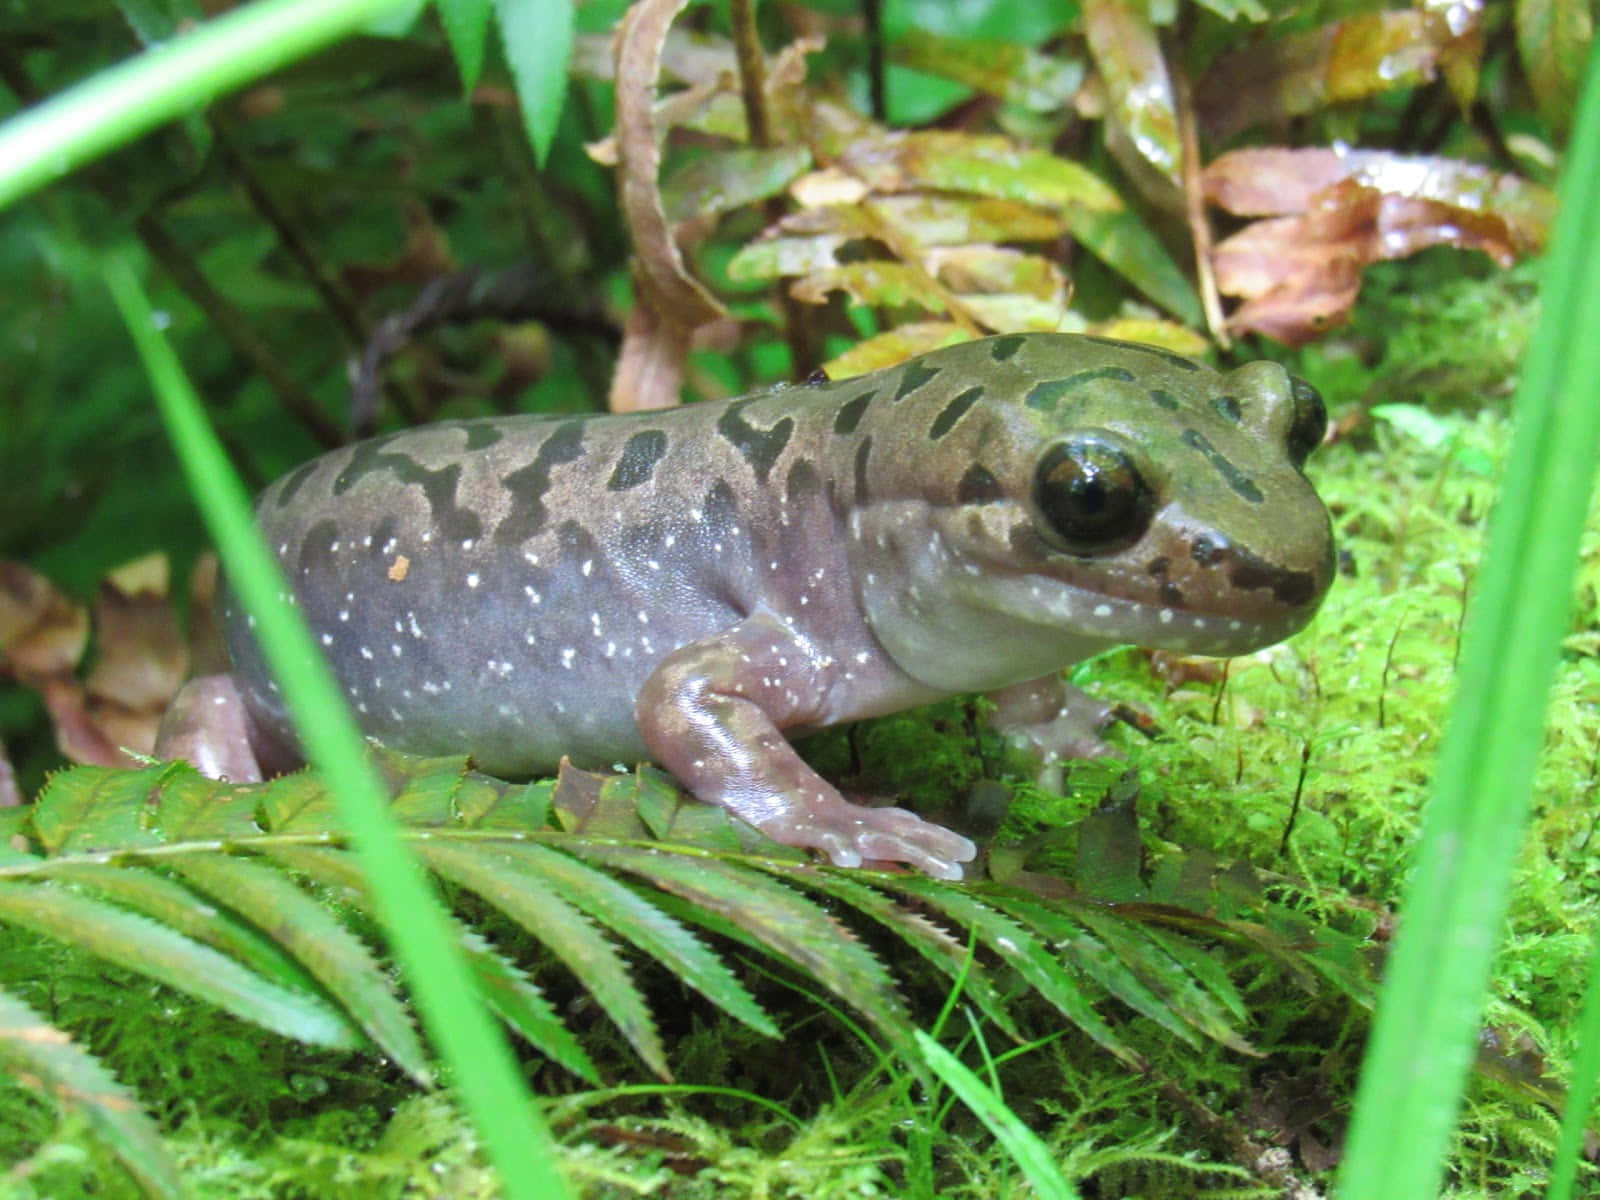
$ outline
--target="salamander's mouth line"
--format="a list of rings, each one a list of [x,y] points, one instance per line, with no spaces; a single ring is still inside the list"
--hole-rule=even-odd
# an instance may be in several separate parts
[[[1107,645],[1136,644],[1216,657],[1225,657],[1252,652],[1288,637],[1308,623],[1311,613],[1302,611],[1267,620],[1201,612],[1125,598],[1103,590],[1088,590],[1044,575],[1019,576],[1000,589],[991,578],[983,592],[998,607],[1033,624],[1049,627],[1069,625],[1086,639]]]

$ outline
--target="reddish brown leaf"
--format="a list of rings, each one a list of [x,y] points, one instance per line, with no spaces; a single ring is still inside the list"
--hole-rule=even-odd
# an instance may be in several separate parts
[[[1550,193],[1521,179],[1452,160],[1402,156],[1384,152],[1259,148],[1226,154],[1207,167],[1204,186],[1209,199],[1241,215],[1282,214],[1252,224],[1214,247],[1213,260],[1219,290],[1247,301],[1229,320],[1230,329],[1259,331],[1293,344],[1303,343],[1344,318],[1359,288],[1361,270],[1371,262],[1404,257],[1440,243],[1485,252],[1504,265],[1542,245],[1551,219]]]

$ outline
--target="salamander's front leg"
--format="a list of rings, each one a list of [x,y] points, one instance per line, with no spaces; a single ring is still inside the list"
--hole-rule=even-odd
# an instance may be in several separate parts
[[[1115,756],[1118,752],[1100,736],[1112,720],[1112,706],[1080,690],[1057,673],[1013,685],[988,694],[995,707],[992,724],[1015,746],[1034,755],[1039,764],[1039,782],[1049,788],[1060,789],[1063,759]]]
[[[781,844],[818,849],[839,866],[853,867],[871,859],[909,863],[937,878],[961,878],[960,863],[974,858],[977,848],[966,838],[899,808],[870,808],[852,804],[803,762],[779,730],[816,723],[834,670],[833,660],[773,615],[758,612],[726,632],[683,646],[663,660],[642,687],[634,708],[638,727],[653,756],[703,800],[719,804]]]

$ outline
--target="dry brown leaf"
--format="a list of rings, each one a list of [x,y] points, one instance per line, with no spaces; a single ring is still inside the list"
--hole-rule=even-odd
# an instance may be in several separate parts
[[[688,272],[663,207],[659,186],[660,153],[653,113],[662,49],[672,22],[689,0],[638,0],[624,17],[617,41],[616,137],[620,162],[619,191],[624,218],[635,250],[634,270],[635,302],[625,324],[623,343],[612,385],[609,407],[618,412],[664,407],[677,403],[683,370],[696,328],[724,316],[723,306]]]
[[[88,713],[98,728],[113,745],[148,754],[154,745],[156,729],[165,710],[187,674],[189,653],[177,625],[169,593],[169,567],[165,554],[150,554],[112,572],[102,583],[94,604],[93,618],[96,635],[95,664],[84,684]]]
[[[49,581],[21,564],[0,559],[0,666],[20,681],[29,684],[72,672],[83,655],[89,632],[89,612],[60,593]]]
[[[61,594],[48,580],[20,564],[0,560],[0,668],[40,694],[54,727],[58,747],[71,761],[124,767],[137,762],[121,748],[147,753],[153,744],[156,724],[186,673],[188,657],[166,594],[167,567],[163,555],[136,560],[112,573],[103,583],[95,605],[96,665],[85,685],[76,674],[89,638],[90,613]]]

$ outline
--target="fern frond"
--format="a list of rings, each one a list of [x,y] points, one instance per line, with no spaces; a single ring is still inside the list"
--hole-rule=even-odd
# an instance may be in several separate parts
[[[178,1200],[184,1192],[177,1167],[165,1148],[158,1130],[133,1097],[94,1057],[73,1042],[67,1034],[53,1027],[20,1000],[0,990],[0,1068],[45,1093],[54,1104],[80,1111],[105,1145],[112,1151],[148,1196]]]

